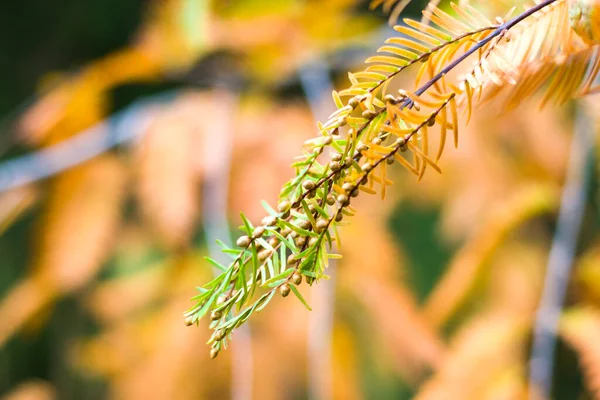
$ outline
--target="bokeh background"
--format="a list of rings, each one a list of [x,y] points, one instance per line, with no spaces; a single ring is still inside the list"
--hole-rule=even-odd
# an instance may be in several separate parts
[[[563,107],[539,109],[534,98],[507,115],[481,109],[463,132],[459,149],[445,152],[442,175],[428,174],[420,183],[398,167],[386,199],[357,198],[358,214],[342,232],[342,258],[331,268],[331,279],[303,291],[315,311],[311,313],[294,299],[276,300],[235,336],[230,349],[210,361],[207,324],[186,328],[182,317],[197,286],[209,281],[213,272],[203,256],[219,257],[213,241],[235,238],[241,210],[254,222],[263,218],[262,198],[275,205],[280,186],[294,174],[289,167],[304,141],[316,134],[316,123],[334,110],[330,90],[348,85],[347,72],[361,69],[365,58],[393,33],[382,10],[369,11],[368,0],[109,0],[63,1],[22,0],[0,2],[0,276],[0,397],[8,399],[330,399],[518,399],[526,397],[532,328],[557,225],[557,217],[579,114],[587,111],[588,126],[594,125],[599,102],[592,98]],[[579,207],[584,216],[568,287],[567,303],[560,321],[558,349],[555,356],[553,399],[589,399],[600,389],[600,215],[593,147],[587,150],[573,175],[585,204]],[[473,2],[486,15],[502,14],[519,1]],[[426,1],[413,1],[404,14],[417,18]],[[399,82],[412,88],[411,72]]]

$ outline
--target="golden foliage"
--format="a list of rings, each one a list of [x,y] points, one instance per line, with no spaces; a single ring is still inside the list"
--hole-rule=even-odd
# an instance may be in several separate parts
[[[202,98],[191,96],[182,99],[170,109],[162,111],[156,117],[138,145],[134,161],[137,169],[137,194],[144,216],[152,230],[156,232],[162,243],[170,249],[180,249],[189,243],[198,215],[198,207],[199,201],[197,161],[202,129],[194,115],[204,102]]]
[[[473,235],[472,239],[467,242],[467,246],[460,250],[448,268],[444,276],[427,300],[423,312],[427,320],[435,327],[440,327],[445,324],[469,296],[474,285],[480,277],[483,270],[508,235],[530,218],[553,211],[557,208],[558,198],[556,191],[547,187],[534,187],[521,188],[512,197],[501,202],[490,210],[487,219]]]
[[[105,155],[56,177],[52,182],[44,213],[38,224],[37,246],[32,263],[31,274],[21,283],[13,288],[0,304],[0,317],[4,322],[0,331],[0,343],[2,343],[19,328],[52,302],[60,294],[80,289],[94,277],[110,253],[119,222],[126,180],[122,164],[117,158],[111,155]]]
[[[574,350],[579,356],[580,364],[586,379],[586,385],[594,398],[596,399],[600,398],[600,347],[597,339],[600,334],[600,313],[595,309],[581,307],[572,309],[566,312],[561,319],[560,326],[560,333],[562,337]]]

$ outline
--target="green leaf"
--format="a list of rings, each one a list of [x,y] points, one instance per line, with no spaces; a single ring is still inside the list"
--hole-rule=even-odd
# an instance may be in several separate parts
[[[227,271],[227,267],[226,267],[215,260],[209,257],[205,256],[204,258],[211,264],[218,269],[224,272]]]
[[[295,269],[293,268],[289,268],[283,272],[272,277],[264,283],[266,284],[264,285],[269,285],[273,283],[274,282],[287,279],[290,275],[291,276]]]
[[[290,287],[292,291],[304,306],[310,311],[312,311],[312,309],[303,297],[295,285],[290,285]]]
[[[274,210],[265,200],[261,200],[261,204],[267,213],[272,216],[277,216],[280,214]]]

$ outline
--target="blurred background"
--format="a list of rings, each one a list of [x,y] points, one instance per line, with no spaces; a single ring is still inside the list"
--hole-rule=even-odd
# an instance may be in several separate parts
[[[342,232],[342,258],[332,267],[330,280],[302,290],[314,311],[309,313],[298,301],[278,299],[235,336],[230,349],[210,361],[207,324],[186,328],[182,316],[198,286],[210,280],[213,272],[203,256],[220,257],[214,240],[236,238],[240,210],[257,222],[264,216],[261,199],[275,205],[280,187],[294,174],[289,164],[333,108],[330,90],[348,85],[347,72],[362,70],[363,61],[393,32],[382,9],[371,11],[367,0],[98,0],[53,2],[25,0],[0,2],[0,258],[0,397],[8,399],[411,399],[526,399],[536,313],[547,269],[557,265],[561,282],[567,285],[565,310],[559,318],[557,352],[549,355],[553,365],[552,399],[593,399],[600,387],[600,218],[594,116],[600,115],[598,99],[591,98],[568,107],[539,109],[536,98],[507,115],[481,109],[462,134],[460,149],[447,151],[441,163],[445,175],[427,174],[421,183],[400,168],[395,168],[394,185],[383,202],[378,198],[357,198],[358,214]],[[501,15],[520,1],[473,2],[485,15]],[[414,0],[404,13],[417,19],[427,2]],[[400,82],[412,89],[411,71]]]

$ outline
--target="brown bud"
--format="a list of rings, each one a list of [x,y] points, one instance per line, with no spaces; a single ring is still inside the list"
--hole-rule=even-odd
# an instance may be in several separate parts
[[[349,199],[347,195],[341,194],[337,197],[338,204],[339,203],[343,206],[347,205],[347,204],[349,201]]]
[[[277,220],[277,218],[273,216],[266,216],[261,221],[263,225],[268,226],[273,226],[276,224]]]
[[[295,241],[296,246],[301,247],[305,245],[307,240],[305,236],[300,236],[296,238]]]
[[[376,137],[372,139],[372,143],[376,145],[380,145],[382,143],[382,139],[378,137]]]
[[[396,140],[396,146],[403,152],[407,150],[407,142],[405,138],[400,138]]]
[[[305,180],[302,184],[302,186],[305,190],[310,191],[314,189],[315,188],[315,184],[313,181],[309,180]]]
[[[278,210],[283,213],[287,211],[291,208],[291,205],[289,201],[283,201],[278,204]]]
[[[281,235],[284,237],[286,237],[292,233],[292,229],[288,227],[285,228],[281,231]]]
[[[368,172],[367,173],[373,170],[374,166],[370,162],[366,162],[361,166],[361,170],[364,172]]]
[[[210,352],[210,357],[211,359],[215,359],[218,355],[219,354],[219,350],[216,348],[212,348]]]
[[[248,236],[244,235],[244,236],[239,237],[237,241],[236,242],[237,246],[244,248],[248,247],[250,245],[251,241],[251,240]]]
[[[353,109],[357,107],[359,105],[360,101],[357,97],[353,97],[348,101],[348,105],[352,107]]]
[[[435,118],[432,118],[427,121],[427,126],[429,127],[433,127],[435,124],[436,123]]]
[[[315,212],[315,208],[314,204],[310,203],[308,206],[309,212],[313,213]]]
[[[308,229],[311,227],[311,223],[307,220],[299,220],[297,226],[301,229],[307,230]]]
[[[357,152],[361,153],[368,150],[369,149],[368,145],[361,143],[356,148]]]
[[[295,272],[292,276],[291,281],[296,285],[300,285],[302,282],[302,276],[299,272]]]
[[[296,262],[297,261],[294,254],[292,254],[288,256],[287,260],[287,264],[290,265]]]
[[[347,166],[348,166],[352,165],[354,160],[353,159],[352,157],[346,157],[346,159],[344,161]]]
[[[313,247],[314,246],[318,243],[319,239],[318,237],[311,237],[309,240],[309,247]]]
[[[319,233],[323,232],[328,227],[329,223],[329,221],[321,218],[321,219],[318,220],[316,224],[315,230]]]
[[[351,191],[354,187],[354,185],[348,182],[347,182],[342,185],[342,189],[347,192]]]
[[[329,163],[329,168],[333,171],[335,172],[340,170],[341,169],[341,165],[340,162],[337,161],[333,161]]]
[[[393,95],[389,94],[388,94],[384,96],[383,100],[387,103],[391,103],[395,104],[396,103],[396,99]]]
[[[187,316],[185,319],[185,324],[186,326],[190,326],[194,324],[194,321],[193,316]]]
[[[323,151],[323,147],[315,147],[313,150],[313,154],[318,155],[322,153]]]
[[[359,195],[359,191],[358,189],[354,189],[350,194],[350,196],[354,198],[358,196]]]
[[[284,283],[279,289],[280,293],[282,297],[287,297],[289,294],[291,290],[290,286],[286,283]]]
[[[211,319],[212,321],[219,320],[222,316],[222,311],[220,310],[216,310],[211,313]]]
[[[339,153],[337,153],[332,156],[332,161],[340,161],[342,159],[342,155]]]
[[[372,110],[367,109],[362,113],[362,117],[368,119],[370,119],[377,115],[377,112]]]
[[[309,285],[313,286],[312,285],[315,280],[315,278],[310,276],[308,276],[306,277],[306,281]]]
[[[279,239],[276,237],[274,236],[270,238],[268,242],[272,247],[276,247],[279,243]]]
[[[273,252],[273,251],[268,249],[264,249],[259,252],[257,256],[259,261],[262,262],[263,262],[269,258]]]
[[[255,228],[252,235],[254,239],[262,237],[265,232],[265,231],[264,227],[260,226]]]
[[[327,145],[331,144],[333,140],[331,136],[328,136],[324,138],[323,141],[324,144]]]
[[[214,340],[216,341],[220,341],[224,339],[226,335],[226,331],[223,329],[218,329],[214,334]]]
[[[391,156],[387,158],[386,161],[387,164],[390,165],[394,164],[395,161],[393,156]]]
[[[335,204],[335,197],[333,195],[329,194],[326,199],[326,203],[329,205],[331,205]]]
[[[216,303],[217,305],[221,305],[225,303],[229,298],[226,294],[222,294],[224,295],[219,296]]]
[[[340,213],[339,211],[337,215],[336,213],[336,216],[335,221],[337,222],[341,222],[343,219],[343,214],[340,210]]]

